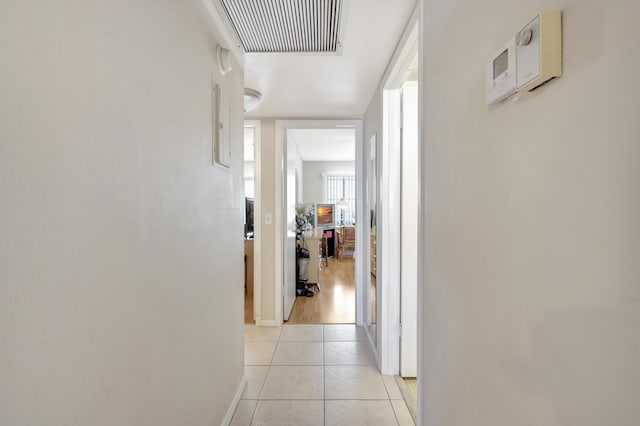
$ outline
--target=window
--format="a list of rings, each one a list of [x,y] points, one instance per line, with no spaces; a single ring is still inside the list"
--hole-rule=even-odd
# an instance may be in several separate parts
[[[245,126],[244,129],[244,197],[254,198],[255,194],[254,155],[254,148],[255,128],[250,126]]]
[[[244,177],[244,195],[245,197],[254,198],[255,196],[255,181],[254,177]]]
[[[336,221],[338,225],[351,225],[355,224],[355,176],[327,176],[325,185],[326,203],[336,204],[337,209],[336,214]],[[343,198],[347,205],[341,206],[340,203]]]

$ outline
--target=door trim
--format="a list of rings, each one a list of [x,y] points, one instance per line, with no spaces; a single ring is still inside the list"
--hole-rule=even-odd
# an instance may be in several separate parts
[[[416,7],[399,42],[383,77],[380,89],[381,93],[382,140],[381,151],[383,160],[380,186],[384,192],[381,196],[380,226],[378,237],[381,263],[376,267],[381,277],[381,285],[377,286],[378,319],[377,337],[380,369],[383,374],[399,375],[400,351],[400,285],[401,273],[399,253],[401,249],[400,234],[400,166],[400,96],[399,91],[408,76],[407,71],[417,55],[420,61],[420,14],[422,1]],[[385,192],[389,198],[385,201],[381,200]],[[419,97],[423,96],[419,89]],[[420,81],[418,87],[423,87]]]
[[[362,119],[345,119],[311,120],[299,119],[301,120],[276,120],[275,127],[276,154],[275,159],[275,205],[278,210],[275,215],[276,252],[280,258],[276,262],[275,291],[276,323],[280,326],[283,322],[283,308],[284,262],[284,215],[286,211],[284,192],[286,178],[283,174],[287,171],[284,166],[283,149],[286,139],[287,130],[294,129],[344,128],[345,126],[354,127],[356,140],[356,217],[363,217],[364,207],[364,188],[363,163],[364,159],[363,124]],[[364,325],[364,293],[365,285],[364,280],[366,269],[364,250],[355,250],[355,260],[356,294],[355,321],[357,325]],[[364,233],[367,230],[365,220],[356,220],[356,247],[365,247]]]
[[[254,313],[253,318],[257,325],[261,320],[261,310],[262,272],[262,258],[261,260],[262,248],[262,204],[261,179],[262,175],[261,158],[261,124],[260,120],[245,120],[243,128],[250,127],[254,129],[254,269],[254,275],[253,279],[254,285],[254,304],[253,309]]]

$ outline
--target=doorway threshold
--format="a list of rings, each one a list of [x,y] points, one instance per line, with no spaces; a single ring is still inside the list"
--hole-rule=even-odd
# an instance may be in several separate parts
[[[416,425],[418,420],[417,399],[417,378],[403,378],[399,376],[395,376],[395,379],[398,386],[409,411]]]

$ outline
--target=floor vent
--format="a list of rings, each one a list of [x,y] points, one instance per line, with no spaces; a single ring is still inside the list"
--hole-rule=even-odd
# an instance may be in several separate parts
[[[246,53],[304,53],[339,54],[341,48],[340,31],[342,16],[345,0],[219,0],[221,5],[238,37]]]

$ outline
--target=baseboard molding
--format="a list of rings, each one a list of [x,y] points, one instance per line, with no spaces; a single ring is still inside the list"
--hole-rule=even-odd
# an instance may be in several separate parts
[[[247,379],[245,375],[243,375],[242,379],[239,385],[235,395],[221,424],[221,426],[226,426],[230,425],[232,419],[237,407],[239,403],[243,392],[247,384]]]
[[[365,325],[365,329],[369,344],[374,356],[377,366],[379,370],[381,369],[381,365],[379,357],[379,353],[378,349],[374,343],[373,337],[372,336],[370,327]]]
[[[256,320],[256,325],[259,326],[279,326],[282,324],[279,324],[275,321],[277,320]]]

